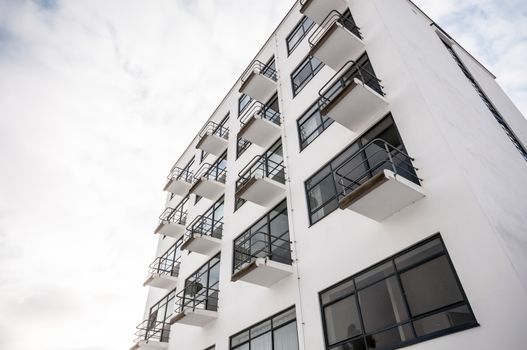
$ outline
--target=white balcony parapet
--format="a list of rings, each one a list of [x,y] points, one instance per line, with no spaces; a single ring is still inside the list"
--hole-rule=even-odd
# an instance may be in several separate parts
[[[321,25],[329,12],[333,10],[337,10],[340,11],[346,8],[347,4],[346,0],[301,0],[300,3],[301,5],[300,12],[318,24]]]
[[[199,134],[199,140],[196,146],[196,148],[208,153],[212,154],[216,156],[220,156],[226,151],[228,144],[229,135],[229,131],[228,127],[223,126],[211,121],[203,127]]]
[[[187,212],[184,208],[184,205],[182,201],[176,208],[166,208],[163,212],[159,217],[159,223],[154,233],[178,239],[182,237],[185,231],[185,227],[187,216]]]
[[[338,183],[341,189],[339,197],[339,208],[348,209],[379,222],[384,220],[414,203],[425,196],[424,192],[419,183],[423,180],[417,177],[417,169],[412,165],[413,158],[409,157],[405,152],[380,139],[372,141],[352,156],[336,169],[335,175],[340,179]]]
[[[163,255],[156,258],[149,266],[148,276],[143,285],[153,287],[170,290],[174,289],[177,284],[180,268],[181,248],[182,238],[172,245]]]
[[[175,167],[171,172],[167,178],[168,180],[163,190],[177,195],[184,196],[187,194],[191,186],[192,186],[193,176],[191,172],[187,170]]]
[[[226,168],[216,165],[212,165],[208,163],[204,163],[197,172],[192,186],[189,191],[189,192],[214,201],[218,199],[225,191],[226,173]]]
[[[178,293],[177,298],[175,312],[173,316],[170,320],[170,324],[182,324],[199,327],[203,327],[217,319],[218,315],[218,299],[219,291],[214,288],[208,288],[198,283],[191,283],[185,287],[182,291]]]
[[[337,72],[347,61],[351,60],[356,61],[365,51],[365,46],[361,38],[360,30],[356,25],[351,17],[347,18],[338,11],[334,10],[327,15],[323,22],[311,35],[308,40],[311,47],[310,54],[315,57]]]
[[[284,196],[286,188],[285,167],[283,161],[279,163],[263,155],[257,156],[245,167],[240,171],[238,179],[236,183],[236,191],[235,196],[262,206],[270,206],[278,199]]]
[[[254,60],[242,75],[241,79],[242,83],[239,92],[249,96],[255,100],[264,103],[268,101],[273,96],[277,89],[277,82],[278,76],[274,67],[269,64],[265,64],[258,60]]]
[[[257,101],[253,101],[250,107],[246,109],[243,115],[240,119],[241,127],[238,136],[248,141],[261,147],[266,148],[272,144],[281,135],[281,126],[280,113],[275,111],[272,109]]]
[[[235,282],[238,280],[266,287],[270,287],[280,281],[293,274],[292,266],[287,264],[277,262],[264,258],[258,258],[242,267],[237,273],[232,275],[231,281]]]
[[[372,73],[356,64],[354,61],[348,61],[319,92],[320,98],[319,97],[320,114],[327,116],[354,132],[358,132],[371,125],[381,116],[385,115],[388,111],[388,103],[383,95],[382,88],[378,79]]]
[[[181,249],[204,255],[213,255],[220,249],[223,230],[223,222],[207,217],[200,215],[195,218],[191,224],[187,227],[187,231],[182,244]]]

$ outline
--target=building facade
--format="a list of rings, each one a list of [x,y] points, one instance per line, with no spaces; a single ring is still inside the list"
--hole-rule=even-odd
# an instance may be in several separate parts
[[[244,350],[394,349],[410,346],[416,349],[524,349],[527,342],[525,323],[527,311],[527,122],[495,81],[495,77],[409,0],[301,0],[294,5],[170,171],[164,189],[167,193],[166,210],[159,216],[157,253],[144,285],[150,289],[143,321],[138,327],[135,349]]]

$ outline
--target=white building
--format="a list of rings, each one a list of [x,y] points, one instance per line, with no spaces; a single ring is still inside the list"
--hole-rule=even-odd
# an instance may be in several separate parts
[[[396,349],[408,346],[421,350],[452,349],[527,349],[527,289],[527,122],[495,81],[495,77],[409,0],[303,0],[292,8],[173,167],[166,183],[167,209],[160,217],[158,250],[146,283],[150,290],[143,322],[139,327],[135,349],[244,350]]]

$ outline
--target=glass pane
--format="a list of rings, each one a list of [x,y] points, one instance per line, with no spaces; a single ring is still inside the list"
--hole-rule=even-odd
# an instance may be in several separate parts
[[[330,345],[353,337],[362,334],[357,307],[354,296],[342,300],[324,308],[324,314],[328,339]]]
[[[421,261],[425,260],[429,257],[441,252],[445,250],[444,249],[440,239],[438,238],[412,250],[399,257],[395,259],[395,263],[398,270],[401,270],[414,265]]]
[[[446,256],[442,256],[412,269],[400,275],[412,316],[416,316],[463,300],[463,297]]]
[[[294,322],[289,324],[274,331],[274,350],[298,350],[298,342],[297,329],[296,322]]]
[[[411,325],[407,324],[402,326],[396,327],[386,331],[372,335],[366,336],[366,342],[369,349],[379,349],[392,348],[404,342],[414,339],[413,331]]]
[[[249,340],[249,331],[247,330],[242,333],[231,338],[231,347],[235,346],[248,340]]]
[[[335,347],[331,348],[331,350],[366,350],[366,345],[365,345],[363,337],[360,337],[355,339]]]
[[[312,210],[318,209],[318,208],[331,199],[336,197],[337,192],[336,194],[335,183],[332,175],[328,175],[325,179],[320,182],[308,192],[308,196],[310,208]]]
[[[296,313],[295,308],[293,308],[279,315],[274,317],[272,321],[273,323],[273,328],[276,328],[283,324],[295,319],[296,317]]]
[[[250,347],[251,350],[272,350],[272,336],[270,332],[265,334],[264,334],[256,338],[252,338],[251,342]]]
[[[341,284],[322,294],[322,299],[321,299],[323,304],[326,304],[341,297],[343,297],[352,293],[355,291],[353,280],[351,280]]]
[[[388,262],[377,267],[362,274],[355,278],[355,281],[358,289],[362,288],[377,281],[385,278],[390,275],[394,274],[395,270],[394,271],[393,265],[391,261]]]
[[[255,326],[250,330],[251,336],[253,338],[258,336],[262,334],[271,330],[271,319],[260,324]]]
[[[471,324],[475,324],[476,320],[466,305],[446,311],[424,318],[414,322],[414,326],[417,334],[417,336],[422,336],[453,327],[458,326]]]
[[[370,333],[408,320],[408,313],[405,306],[402,294],[397,278],[394,276],[381,281],[363,290],[358,292],[359,299],[365,332]]]
[[[311,215],[311,224],[315,223],[329,214],[338,208],[338,201],[335,197],[335,199],[329,202],[324,206],[316,211]]]

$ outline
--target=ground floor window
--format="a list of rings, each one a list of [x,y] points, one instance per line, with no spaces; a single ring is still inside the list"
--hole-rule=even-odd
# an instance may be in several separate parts
[[[325,337],[326,349],[338,350],[393,349],[474,327],[478,325],[442,239],[438,234],[359,273],[335,285],[320,293],[320,300]]]

